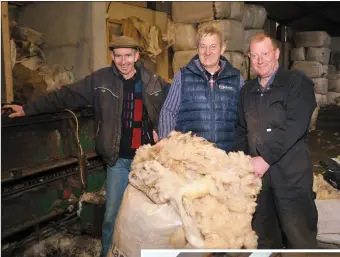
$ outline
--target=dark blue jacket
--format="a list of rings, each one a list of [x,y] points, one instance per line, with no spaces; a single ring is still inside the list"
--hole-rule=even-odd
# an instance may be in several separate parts
[[[181,101],[176,128],[175,129],[184,133],[190,131],[198,136],[202,136],[209,141],[215,143],[217,147],[226,151],[230,151],[235,138],[235,126],[237,119],[237,109],[240,90],[240,72],[231,65],[225,57],[221,56],[220,61],[221,68],[211,88],[208,75],[204,68],[200,64],[197,54],[187,66],[181,69],[182,79],[181,83],[182,87]]]

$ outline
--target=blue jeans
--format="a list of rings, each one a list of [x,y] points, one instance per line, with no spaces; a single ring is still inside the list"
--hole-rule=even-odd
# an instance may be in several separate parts
[[[132,160],[119,158],[113,167],[107,166],[106,191],[106,198],[104,219],[103,223],[102,232],[102,240],[103,256],[106,256],[112,242],[113,235],[115,222],[125,190],[128,184],[128,177],[131,167]]]

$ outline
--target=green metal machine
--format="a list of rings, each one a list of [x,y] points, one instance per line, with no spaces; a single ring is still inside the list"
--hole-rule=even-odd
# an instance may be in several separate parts
[[[79,219],[77,213],[79,197],[85,192],[94,192],[99,190],[103,187],[106,175],[105,167],[99,156],[95,153],[94,141],[95,137],[94,115],[91,107],[83,109],[58,113],[11,119],[6,116],[2,116],[1,155],[1,181],[2,207],[1,224],[2,254],[11,256],[11,252],[27,244],[35,242],[43,237],[53,234],[58,227],[66,227],[70,224],[80,220],[79,232],[94,229],[100,231],[101,222],[104,206],[98,206],[84,205]]]

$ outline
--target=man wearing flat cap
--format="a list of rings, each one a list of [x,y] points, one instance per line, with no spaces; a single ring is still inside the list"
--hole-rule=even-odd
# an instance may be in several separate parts
[[[128,177],[132,160],[138,147],[144,144],[154,144],[157,140],[158,123],[159,115],[170,85],[158,76],[148,71],[139,60],[139,45],[133,38],[122,36],[113,40],[109,47],[112,54],[112,65],[98,70],[81,80],[72,84],[63,86],[60,90],[51,93],[23,106],[15,105],[4,106],[13,108],[13,113],[9,117],[17,117],[56,112],[66,109],[77,108],[89,105],[93,106],[95,112],[96,130],[96,150],[102,157],[107,166],[106,199],[106,208],[103,225],[102,239],[103,249],[102,255],[106,256],[112,240],[115,221],[123,195],[128,183]]]

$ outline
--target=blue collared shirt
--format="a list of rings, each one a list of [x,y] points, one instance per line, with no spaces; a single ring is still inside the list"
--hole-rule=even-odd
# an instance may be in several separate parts
[[[279,68],[280,67],[278,67],[270,78],[265,87],[263,88],[261,85],[261,79],[258,75],[258,82],[260,86],[261,91],[264,92],[268,87],[269,86],[271,85],[275,78],[277,72]]]

